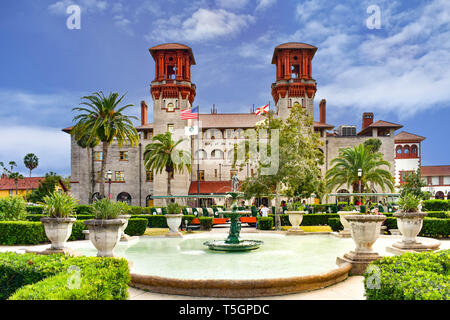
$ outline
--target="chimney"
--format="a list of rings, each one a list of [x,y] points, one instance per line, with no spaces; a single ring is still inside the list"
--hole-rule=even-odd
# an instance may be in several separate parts
[[[373,123],[374,114],[371,112],[367,112],[363,113],[362,130],[363,130],[369,126]]]
[[[148,122],[148,107],[145,101],[141,101],[141,125],[146,125]]]
[[[326,123],[326,100],[324,99],[323,98],[320,102],[319,107],[320,123]]]

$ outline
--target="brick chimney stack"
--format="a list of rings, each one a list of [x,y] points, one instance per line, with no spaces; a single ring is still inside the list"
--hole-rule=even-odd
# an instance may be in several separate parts
[[[363,113],[362,130],[366,128],[372,124],[373,123],[374,115],[374,114],[370,112],[366,112],[364,113]]]
[[[145,101],[141,101],[141,125],[146,125],[148,122],[148,107]]]
[[[323,98],[320,102],[319,107],[320,123],[326,123],[326,100],[324,99]]]

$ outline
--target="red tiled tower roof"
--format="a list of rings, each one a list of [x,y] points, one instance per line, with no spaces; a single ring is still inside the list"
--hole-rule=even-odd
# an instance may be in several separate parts
[[[403,131],[401,132],[395,136],[395,141],[396,143],[403,142],[420,142],[426,139],[426,138],[421,136],[406,132],[407,131]]]

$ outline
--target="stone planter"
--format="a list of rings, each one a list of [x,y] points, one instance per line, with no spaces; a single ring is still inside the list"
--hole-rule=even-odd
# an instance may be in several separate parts
[[[398,212],[393,214],[394,217],[397,218],[397,224],[398,228],[402,235],[402,239],[401,242],[394,243],[392,246],[399,249],[408,250],[422,251],[434,249],[428,246],[418,242],[416,238],[419,233],[421,229],[423,224],[423,220],[428,213],[417,212],[409,213]]]
[[[340,264],[344,262],[348,262],[352,264],[351,273],[358,275],[363,274],[369,263],[382,257],[371,248],[379,236],[382,222],[387,218],[383,215],[358,214],[356,215],[347,215],[346,218],[350,225],[352,238],[356,245],[355,250],[345,254],[342,258],[338,257],[336,262]]]
[[[303,215],[306,213],[303,211],[286,211],[286,214],[288,214],[290,225],[291,223],[292,227],[293,228],[289,229],[288,234],[301,234],[305,232],[298,226],[300,226],[303,219]]]
[[[70,236],[72,232],[72,228],[73,224],[76,220],[76,218],[53,218],[48,217],[42,218],[40,220],[44,226],[45,231],[47,238],[51,241],[51,246],[48,250],[53,250],[62,251],[66,249],[65,245]]]
[[[128,221],[131,216],[132,215],[119,215],[118,218],[126,220],[125,224],[121,227],[121,236],[120,241],[128,241],[130,237],[129,236],[125,234],[125,229],[126,229],[128,225]]]
[[[351,237],[351,231],[350,224],[346,219],[345,217],[349,215],[353,215],[356,213],[352,211],[338,211],[338,216],[339,214],[341,224],[343,225],[344,229],[339,232],[339,236],[344,237]]]
[[[121,234],[121,229],[127,221],[124,219],[95,219],[93,220],[88,220],[83,222],[88,226],[89,232],[89,239],[94,245],[98,251],[97,257],[114,257],[113,251],[119,241]]]
[[[182,220],[183,214],[167,214],[165,215],[167,222],[168,227],[169,225],[169,233],[165,235],[168,237],[182,237],[182,235],[178,230],[181,224]]]

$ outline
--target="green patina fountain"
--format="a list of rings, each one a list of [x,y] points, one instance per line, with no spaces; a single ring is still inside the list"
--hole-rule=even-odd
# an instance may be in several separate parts
[[[246,211],[238,211],[237,203],[237,199],[239,195],[237,192],[229,192],[228,194],[232,197],[233,201],[232,207],[232,211],[223,211],[224,216],[230,218],[230,230],[228,236],[226,240],[219,240],[207,241],[203,244],[207,246],[212,250],[221,251],[229,251],[233,252],[242,251],[248,251],[252,250],[257,249],[263,244],[263,241],[255,240],[240,240],[240,231],[241,229],[240,216],[249,213]]]

